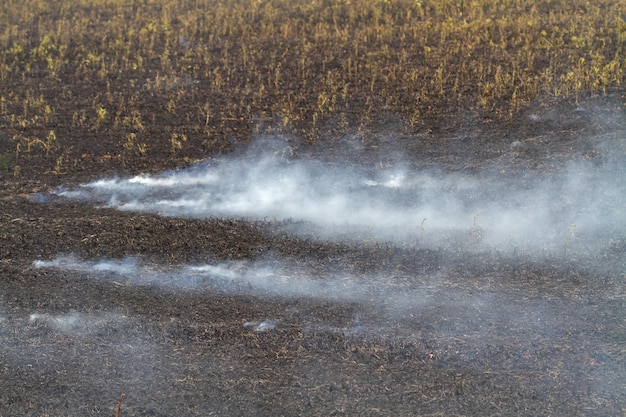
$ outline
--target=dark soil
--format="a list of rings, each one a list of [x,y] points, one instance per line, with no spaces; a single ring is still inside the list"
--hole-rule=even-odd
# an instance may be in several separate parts
[[[119,416],[398,416],[403,415],[436,416],[616,416],[626,414],[626,301],[624,289],[624,231],[617,230],[613,250],[601,259],[521,256],[414,248],[388,243],[319,241],[289,234],[288,222],[232,219],[181,219],[114,211],[75,201],[36,202],[34,194],[107,176],[160,171],[253,146],[270,146],[263,140],[277,137],[297,155],[324,160],[327,164],[392,165],[401,159],[414,168],[430,167],[476,175],[489,170],[523,183],[527,173],[549,176],[572,161],[586,159],[602,164],[602,144],[624,142],[623,99],[617,94],[574,103],[535,103],[507,121],[476,112],[445,113],[410,128],[385,113],[371,123],[352,126],[329,120],[313,137],[283,130],[270,120],[236,120],[223,124],[214,141],[188,144],[175,158],[167,147],[147,143],[151,150],[146,156],[120,152],[119,136],[56,128],[60,149],[68,149],[62,173],[51,173],[56,156],[38,152],[20,155],[20,174],[15,178],[10,167],[3,172],[0,199],[0,416],[115,416],[120,393],[125,393]],[[66,253],[89,260],[132,256],[163,268],[198,262],[265,259],[270,255],[326,275],[339,266],[360,275],[387,274],[423,291],[425,301],[406,306],[381,303],[251,295],[244,290],[227,293],[163,290],[95,279],[93,271],[76,272],[33,267],[34,260],[49,260]],[[79,313],[85,322],[65,330],[56,318]],[[364,152],[351,152],[346,140],[358,140]],[[272,322],[276,327],[257,332],[257,323]],[[149,128],[158,133],[158,121]],[[9,153],[11,142],[2,142]]]

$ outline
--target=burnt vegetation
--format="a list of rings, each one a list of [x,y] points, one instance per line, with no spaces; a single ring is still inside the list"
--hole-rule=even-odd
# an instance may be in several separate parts
[[[332,240],[318,234],[294,235],[299,219],[174,218],[95,207],[90,202],[56,199],[45,193],[61,185],[72,186],[99,178],[175,169],[234,153],[251,159],[255,149],[285,163],[312,157],[331,167],[346,164],[376,170],[395,166],[472,176],[493,175],[522,190],[578,160],[593,166],[626,159],[624,120],[626,5],[618,0],[423,0],[80,0],[74,1],[4,0],[0,12],[0,331],[0,415],[232,416],[360,415],[505,416],[566,415],[611,416],[626,414],[625,239],[623,223],[615,222],[611,237],[587,248],[573,225],[555,238],[559,250],[546,254],[481,247],[481,217],[458,243],[427,248],[421,239],[431,221],[422,222],[411,241]],[[361,298],[266,296],[253,293],[245,283],[222,291],[166,291],[156,286],[132,286],[121,274],[33,267],[33,261],[56,259],[60,254],[88,260],[136,258],[164,276],[182,265],[227,262],[284,264],[285,281],[305,270],[322,283],[346,273],[371,291]]]

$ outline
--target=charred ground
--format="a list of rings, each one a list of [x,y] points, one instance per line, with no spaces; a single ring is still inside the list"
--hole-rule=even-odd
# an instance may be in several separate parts
[[[447,11],[458,25],[447,40],[426,36],[413,52],[393,32],[359,38],[372,54],[355,55],[355,67],[341,67],[342,34],[324,38],[326,26],[309,22],[328,43],[314,41],[316,34],[287,23],[312,10],[273,19],[276,38],[258,38],[280,51],[306,51],[306,55],[265,57],[242,48],[269,15],[260,14],[245,31],[202,32],[208,22],[191,24],[190,46],[210,38],[215,61],[200,61],[203,50],[184,45],[185,14],[157,5],[114,6],[118,19],[107,15],[97,1],[68,13],[34,2],[16,30],[4,33],[0,145],[2,190],[0,196],[0,415],[115,415],[119,394],[126,393],[120,416],[281,415],[510,415],[616,416],[626,412],[626,337],[624,285],[625,237],[620,229],[600,254],[551,256],[430,248],[391,242],[328,241],[291,234],[290,220],[184,219],[115,211],[84,202],[36,198],[60,185],[69,186],[104,177],[181,168],[199,160],[271,146],[279,158],[315,158],[331,165],[348,164],[376,169],[402,162],[414,169],[434,168],[473,176],[492,171],[523,188],[527,177],[549,176],[575,159],[602,165],[607,142],[624,151],[624,99],[616,78],[592,90],[591,67],[571,67],[573,80],[568,80],[567,59],[552,68],[563,75],[558,88],[572,87],[569,95],[525,84],[535,79],[521,77],[495,94],[497,64],[485,71],[490,77],[465,89],[455,85],[455,77],[433,78],[440,65],[424,56],[456,46],[464,33],[483,34],[464,46],[486,57],[489,34],[478,30],[489,25],[470,7],[447,4],[445,11],[424,3],[421,25]],[[61,253],[91,260],[133,257],[166,270],[190,263],[230,261],[267,262],[280,259],[313,272],[321,282],[340,270],[365,277],[392,276],[395,286],[421,290],[424,298],[400,305],[383,297],[343,301],[301,297],[263,297],[237,287],[228,291],[167,291],[151,286],[134,287],[118,280],[100,280],[95,272],[33,268],[33,261],[53,259]],[[79,23],[89,16],[101,27],[120,35],[107,22],[135,21],[138,37],[126,39],[131,55],[111,38],[97,40],[87,25],[78,44],[61,36],[66,15]],[[370,13],[351,18],[347,4],[335,10],[345,24],[363,28],[377,9],[394,18],[405,14],[368,3]],[[550,27],[547,41],[555,46],[559,39],[591,60],[583,42]],[[605,43],[607,58],[622,49],[619,24],[597,33],[614,41]],[[529,21],[515,28],[559,23],[558,17],[528,8]],[[397,69],[414,62],[427,81],[409,85]],[[384,44],[399,54],[404,47],[413,61],[399,63],[381,52]],[[162,54],[173,38],[181,51],[167,63]],[[492,18],[504,26],[505,2],[495,4]],[[164,19],[150,29],[150,18],[169,16],[176,33],[168,32]],[[596,9],[572,8],[599,25]],[[307,36],[302,44],[284,45],[293,31]],[[551,66],[547,66],[527,69],[538,77]],[[333,15],[319,14],[319,22],[331,24]],[[461,68],[460,51],[449,72]],[[276,71],[281,59],[294,63]],[[305,57],[306,74],[296,63]],[[246,70],[260,77],[246,81]],[[257,331],[263,322],[271,325],[267,331]],[[379,69],[367,65],[380,60]]]
[[[7,415],[113,415],[118,394],[126,393],[121,415],[415,415],[614,415],[624,410],[623,380],[624,356],[623,240],[615,242],[599,269],[597,259],[513,257],[494,253],[454,252],[377,243],[323,242],[290,235],[287,221],[250,221],[231,219],[171,219],[148,214],[123,213],[78,202],[39,203],[31,197],[63,182],[76,183],[127,170],[84,159],[77,160],[76,170],[60,176],[42,175],[16,179],[5,173],[2,207],[2,286],[3,392],[0,403]],[[242,294],[171,292],[89,279],[91,272],[76,273],[31,268],[34,259],[50,259],[64,252],[88,259],[136,257],[160,265],[179,265],[189,262],[282,258],[317,272],[321,281],[339,268],[368,276],[384,273],[406,281],[407,288],[419,286],[429,303],[403,307],[363,301],[344,302],[315,299],[272,298]],[[473,173],[486,166],[516,177],[531,169],[546,175],[572,158],[599,158],[593,141],[622,138],[623,130],[599,126],[572,109],[569,118],[534,125],[527,118],[487,125],[474,121],[474,132],[435,124],[420,137],[396,131],[394,140],[413,150],[415,166],[434,164]],[[32,321],[31,313],[61,317],[76,311],[96,324],[65,333],[46,321]],[[356,163],[372,164],[389,154],[379,154],[388,133],[372,128],[358,133],[373,144]],[[138,158],[132,169],[158,171],[172,165],[169,153]],[[300,145],[299,151],[320,155],[338,164],[346,154],[335,156],[338,145]],[[620,109],[619,99],[613,107],[602,100],[589,105],[601,112]],[[252,326],[264,320],[276,321],[276,329],[256,332]],[[512,138],[530,144],[519,152],[511,147]],[[211,155],[210,149],[194,155],[198,159]],[[27,158],[23,158],[23,172],[28,172]]]

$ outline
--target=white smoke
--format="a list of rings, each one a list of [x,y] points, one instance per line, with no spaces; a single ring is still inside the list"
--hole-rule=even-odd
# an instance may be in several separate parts
[[[565,376],[558,383],[560,393],[568,391],[594,405],[619,397],[624,384],[623,362],[616,347],[620,340],[616,317],[621,317],[622,278],[602,283],[602,295],[557,273],[536,278],[532,272],[512,285],[495,268],[484,279],[468,265],[471,276],[465,281],[465,269],[454,272],[454,259],[442,259],[435,271],[406,273],[389,268],[373,276],[354,274],[339,270],[316,272],[284,260],[234,261],[178,266],[155,265],[139,258],[89,260],[67,255],[32,262],[35,269],[58,269],[87,280],[93,279],[141,291],[146,287],[163,291],[246,295],[288,300],[284,315],[272,308],[236,323],[262,336],[297,323],[308,336],[329,332],[357,338],[377,338],[433,345],[431,360],[446,355],[436,369],[460,375],[468,369],[490,377],[495,374],[488,362],[495,358],[505,369],[498,377],[514,375],[544,375],[553,379],[562,369]],[[75,188],[54,191],[59,198],[81,199],[121,210],[161,213],[166,216],[207,218],[216,217],[283,220],[296,231],[325,239],[375,239],[407,246],[505,250],[500,264],[507,275],[512,252],[598,254],[612,241],[617,256],[624,257],[626,190],[623,152],[612,154],[609,146],[600,165],[580,160],[548,176],[533,171],[521,172],[519,178],[500,177],[496,166],[474,176],[431,170],[408,169],[408,164],[377,171],[331,165],[313,160],[286,161],[270,155],[235,157],[160,174],[98,180]],[[59,314],[36,312],[13,327],[32,331],[26,337],[16,338],[12,362],[45,363],[51,359],[50,350],[64,360],[67,356],[66,335],[92,335],[95,341],[83,354],[90,355],[97,351],[96,366],[81,374],[80,385],[103,388],[98,366],[116,369],[115,389],[146,385],[141,399],[172,389],[171,374],[164,378],[156,371],[167,366],[183,381],[205,365],[209,355],[184,357],[192,363],[171,359],[184,350],[178,346],[163,359],[153,359],[163,344],[145,332],[142,319],[107,313],[103,315],[73,312]],[[334,320],[329,313],[315,317],[315,311],[326,310],[326,301],[340,303],[353,318]],[[587,355],[595,349],[604,362],[592,370],[578,367],[581,351]],[[99,336],[95,330],[113,326],[124,342],[111,344],[108,336]],[[50,337],[39,326],[61,334],[59,344],[34,348]],[[217,367],[230,370],[241,355],[235,351],[231,362],[214,355],[211,360],[223,360]],[[608,259],[619,273],[614,276],[623,277],[623,263]],[[11,342],[14,331],[0,332],[0,341]],[[9,317],[7,326],[0,314],[0,330],[18,322]],[[595,324],[609,315],[611,321],[607,328]],[[311,372],[296,367],[306,381]],[[328,386],[336,381],[336,373],[328,374]],[[455,251],[442,251],[442,258],[454,256]],[[248,360],[238,371],[249,372]],[[462,263],[470,259],[461,251]],[[37,201],[45,202],[46,196],[37,196]]]
[[[313,160],[286,161],[271,154],[251,159],[249,155],[202,163],[188,169],[171,171],[160,174],[98,180],[72,189],[59,189],[53,192],[58,197],[89,200],[121,210],[158,213],[165,216],[206,218],[219,217],[265,220],[292,220],[305,225],[293,230],[298,233],[309,233],[329,239],[372,239],[400,242],[412,242],[429,247],[455,246],[527,251],[572,250],[578,245],[588,245],[591,238],[608,239],[607,233],[623,232],[625,228],[626,188],[621,176],[623,170],[621,160],[607,162],[599,167],[584,161],[573,162],[569,167],[546,178],[531,172],[520,173],[520,178],[500,178],[495,170],[486,170],[482,174],[470,176],[457,173],[411,170],[402,165],[396,168],[367,171],[359,168],[333,166]]]
[[[89,261],[66,255],[47,261],[36,260],[32,263],[34,268],[57,269],[79,273],[118,285],[155,287],[166,290],[184,290],[197,292],[210,291],[231,294],[248,294],[264,296],[318,298],[339,301],[365,300],[382,296],[380,280],[351,276],[340,273],[334,276],[325,278],[316,278],[305,269],[274,262],[226,262],[213,265],[209,264],[166,268],[161,266],[157,268],[140,263],[136,258],[129,257],[119,260],[103,260]],[[71,317],[66,317],[68,324]]]
[[[276,320],[265,320],[261,321],[249,321],[244,323],[244,327],[251,328],[256,332],[264,332],[268,331],[273,330],[278,326],[279,322]]]
[[[89,314],[74,312],[64,314],[32,313],[29,317],[29,322],[34,325],[41,324],[53,330],[68,335],[88,335],[93,333],[112,324],[121,320],[121,316],[114,313]]]
[[[403,278],[389,274],[382,276],[352,276],[339,271],[321,276],[299,265],[290,265],[276,261],[254,262],[232,262],[167,268],[143,263],[134,258],[115,260],[89,261],[70,256],[62,256],[50,261],[34,261],[34,268],[56,269],[79,274],[84,278],[105,281],[117,286],[125,286],[138,288],[147,287],[164,291],[189,291],[197,295],[212,293],[253,296],[265,299],[284,300],[307,300],[338,303],[353,303],[374,316],[373,322],[356,315],[350,324],[338,325],[311,320],[311,317],[300,317],[309,331],[329,331],[357,337],[380,337],[381,334],[411,332],[417,317],[428,317],[434,311],[445,310],[445,316],[455,321],[457,326],[471,328],[475,326],[503,326],[521,333],[533,331],[548,333],[555,332],[566,319],[546,302],[536,300],[530,303],[523,296],[501,292],[486,291],[477,287],[469,294],[466,288],[434,283],[445,271],[434,273],[432,280],[425,277]],[[111,317],[86,316],[78,313],[71,313],[63,315],[31,314],[30,321],[67,334],[88,334],[94,330],[111,322]],[[273,317],[243,322],[243,326],[257,332],[266,332],[280,327],[284,318]],[[403,321],[411,324],[404,329]],[[451,334],[461,330],[449,329]]]

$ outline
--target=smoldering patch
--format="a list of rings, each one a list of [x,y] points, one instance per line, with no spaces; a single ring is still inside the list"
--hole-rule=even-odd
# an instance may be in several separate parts
[[[415,277],[412,283],[405,278],[396,280],[393,275],[356,276],[338,271],[320,276],[302,267],[275,260],[254,262],[225,262],[217,264],[190,265],[170,268],[143,263],[138,258],[90,261],[71,256],[62,256],[49,261],[34,261],[34,268],[49,268],[79,273],[86,279],[94,279],[108,282],[116,286],[149,287],[164,291],[187,291],[197,295],[218,294],[254,296],[266,300],[309,300],[307,304],[314,305],[332,303],[339,305],[352,305],[354,309],[352,319],[344,323],[331,323],[314,319],[305,313],[246,321],[243,326],[257,332],[270,331],[294,320],[303,323],[308,331],[326,331],[352,337],[377,338],[386,335],[393,339],[411,334],[422,337],[426,334],[435,337],[463,334],[479,336],[498,328],[514,329],[521,334],[554,334],[567,319],[559,316],[558,311],[545,302],[530,304],[522,291],[504,292],[476,288],[468,295],[465,288],[455,288],[437,284],[424,277]],[[86,331],[91,327],[83,323],[81,315],[72,314],[57,316],[33,314],[29,320],[63,332]]]
[[[90,314],[82,313],[75,311],[63,314],[37,313],[33,313],[29,315],[28,322],[30,326],[43,326],[66,335],[77,336],[87,336],[103,329],[107,327],[115,325],[124,319],[123,315],[109,312],[98,314],[94,313]]]
[[[91,278],[122,286],[152,287],[164,290],[178,290],[199,292],[215,292],[225,294],[247,294],[265,297],[294,297],[317,298],[338,301],[363,300],[382,295],[380,282],[370,278],[358,277],[340,273],[324,278],[314,278],[310,272],[305,269],[279,262],[262,261],[256,262],[242,262],[236,261],[213,264],[192,265],[173,267],[145,264],[132,257],[116,260],[105,259],[92,261],[80,259],[72,255],[63,255],[48,261],[37,260],[33,262],[33,268],[38,269],[44,268],[75,272]]]
[[[549,177],[526,172],[523,181],[512,178],[500,178],[495,170],[487,170],[477,175],[411,170],[405,164],[378,170],[366,170],[351,166],[338,166],[307,159],[285,160],[272,154],[262,154],[254,158],[247,154],[198,164],[192,167],[153,175],[143,174],[128,178],[101,179],[72,189],[61,188],[52,192],[56,198],[85,200],[124,211],[151,212],[173,217],[294,220],[291,232],[328,240],[361,240],[392,241],[402,245],[418,243],[419,247],[547,253],[594,253],[619,231],[625,231],[626,186],[619,179],[622,159],[607,158],[603,165],[595,165],[587,161],[573,161],[568,168]]]
[[[279,320],[266,319],[268,320],[252,321],[248,321],[243,324],[244,327],[253,329],[253,331],[258,332],[265,332],[273,330],[279,325]]]

